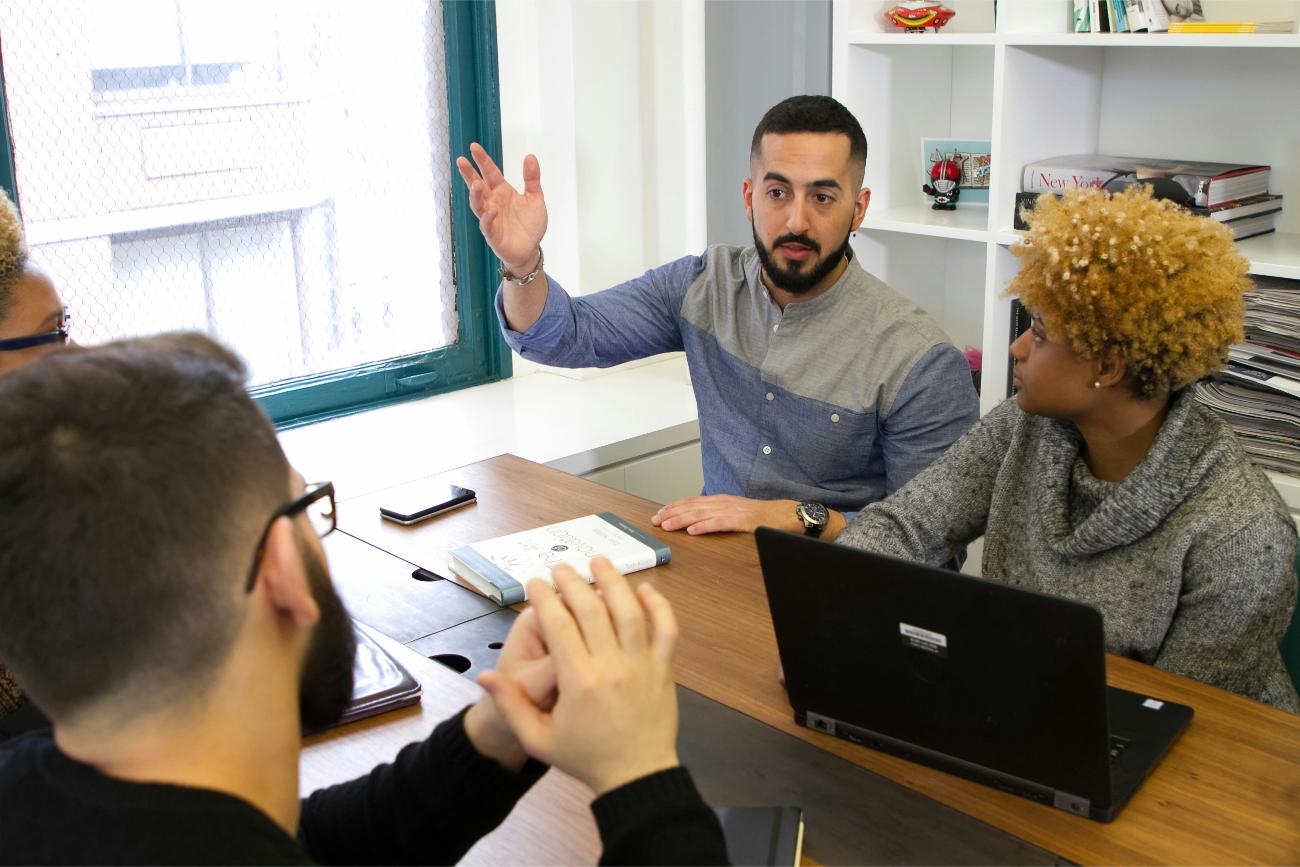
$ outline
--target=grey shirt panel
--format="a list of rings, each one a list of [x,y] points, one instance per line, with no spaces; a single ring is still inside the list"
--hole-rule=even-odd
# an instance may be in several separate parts
[[[790,302],[783,312],[771,298],[760,277],[761,264],[755,248],[715,246],[706,251],[706,266],[687,289],[680,308],[683,319],[716,335],[720,348],[762,371],[765,380],[802,397],[861,413],[871,412],[887,416],[913,367],[936,345],[950,345],[946,335],[925,312],[850,259],[843,275],[829,290],[808,301]]]

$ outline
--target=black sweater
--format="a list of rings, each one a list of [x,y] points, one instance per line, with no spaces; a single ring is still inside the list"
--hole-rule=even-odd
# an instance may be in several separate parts
[[[0,744],[0,864],[218,864],[403,863],[452,864],[479,839],[497,826],[547,768],[532,761],[517,775],[478,754],[464,734],[463,712],[439,725],[427,740],[406,746],[391,764],[380,765],[364,777],[315,792],[304,800],[297,841],[247,801],[217,791],[113,779],[60,753],[48,731],[27,734]],[[727,862],[719,823],[700,798],[686,769],[677,768],[637,780],[597,799],[592,806],[603,843],[602,863],[715,864]]]

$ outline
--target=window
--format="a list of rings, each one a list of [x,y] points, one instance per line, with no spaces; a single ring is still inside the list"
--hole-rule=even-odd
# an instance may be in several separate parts
[[[175,329],[200,329],[228,343],[249,361],[254,393],[277,423],[286,426],[507,376],[510,362],[490,308],[495,274],[451,160],[475,139],[499,153],[494,7],[491,3],[421,0],[362,3],[340,0],[80,0],[54,4],[0,0],[4,103],[0,123],[0,183],[17,192],[34,261],[50,272],[74,314],[77,341],[90,343]]]

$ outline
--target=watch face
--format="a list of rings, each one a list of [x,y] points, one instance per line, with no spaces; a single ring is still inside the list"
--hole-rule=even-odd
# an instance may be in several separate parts
[[[799,511],[801,519],[808,525],[818,526],[825,525],[828,521],[828,513],[826,508],[822,504],[815,502],[801,502],[799,505]]]

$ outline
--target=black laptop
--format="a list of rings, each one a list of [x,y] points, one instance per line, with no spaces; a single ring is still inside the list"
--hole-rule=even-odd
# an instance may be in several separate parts
[[[1103,822],[1113,819],[1191,721],[1191,707],[1106,686],[1102,613],[1089,605],[766,528],[757,529],[756,539],[786,683],[797,723]]]

